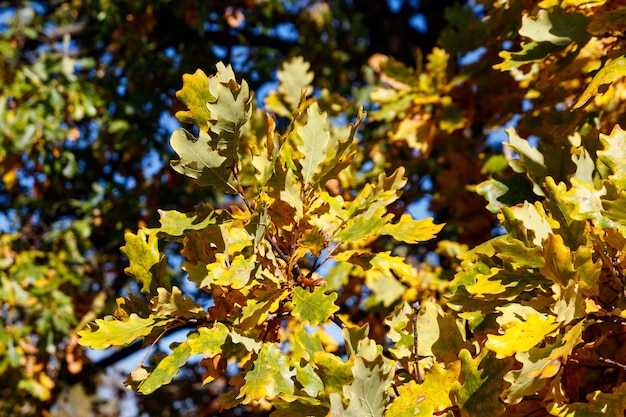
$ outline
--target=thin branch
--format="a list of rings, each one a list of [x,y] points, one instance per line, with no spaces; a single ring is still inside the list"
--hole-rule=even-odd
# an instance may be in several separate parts
[[[337,315],[333,314],[332,314],[330,318],[336,325],[342,329],[348,328],[347,327],[347,326]]]

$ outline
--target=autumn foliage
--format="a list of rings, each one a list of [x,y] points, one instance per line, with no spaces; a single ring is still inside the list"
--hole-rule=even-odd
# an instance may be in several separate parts
[[[626,58],[623,2],[548,0],[478,2],[446,8],[447,25],[433,50],[416,52],[415,66],[381,54],[370,56],[362,82],[350,95],[328,88],[303,55],[283,60],[274,89],[259,101],[248,83],[224,62],[183,75],[175,118],[184,126],[170,133],[171,168],[195,192],[212,196],[188,209],[159,208],[157,224],[126,230],[121,251],[128,263],[124,271],[134,284],[127,293],[115,294],[115,305],[97,319],[93,313],[74,327],[78,345],[98,350],[127,347],[140,341],[148,352],[124,383],[145,397],[179,383],[184,369],[195,369],[217,412],[235,411],[279,416],[624,416],[626,405],[626,136],[624,129]],[[20,279],[22,254],[0,265],[1,295],[12,309],[29,298],[11,285]],[[22,366],[16,354],[7,350],[3,368]],[[158,344],[173,333],[179,338],[164,351]],[[426,200],[432,216],[413,208]],[[14,339],[5,326],[1,337]]]

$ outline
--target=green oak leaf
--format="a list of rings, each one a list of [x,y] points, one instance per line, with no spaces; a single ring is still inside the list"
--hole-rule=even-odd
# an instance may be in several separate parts
[[[312,91],[311,83],[315,75],[310,70],[310,64],[304,60],[300,55],[288,61],[284,62],[277,75],[279,82],[279,91],[283,96],[286,102],[294,109],[298,107],[303,92],[308,96]]]
[[[186,230],[202,230],[208,225],[217,223],[213,212],[202,214],[195,213],[197,214],[184,213],[174,210],[158,210],[161,226],[158,230],[158,232],[162,232],[170,236],[182,236]]]
[[[519,31],[520,35],[527,37],[537,42],[548,42],[555,45],[564,47],[573,41],[584,43],[588,40],[590,36],[586,29],[589,18],[582,14],[577,13],[573,14],[564,12],[561,8],[554,8],[549,11],[540,8],[535,19],[526,15],[522,16],[522,25]]]
[[[388,316],[385,320],[384,324],[390,328],[386,336],[393,342],[393,347],[388,348],[395,358],[407,358],[412,356],[412,351],[414,343],[413,322],[413,317],[415,310],[406,302],[396,306],[393,313]]]
[[[501,260],[510,264],[515,268],[542,268],[545,264],[542,248],[537,246],[529,248],[521,241],[512,237],[511,235],[503,235],[491,240],[491,244],[496,251],[495,255]]]
[[[303,360],[308,363],[313,361],[314,353],[325,351],[321,341],[321,337],[319,329],[311,335],[303,326],[289,335],[290,341],[293,345],[292,358],[293,362]]]
[[[218,322],[213,325],[213,327],[201,327],[197,329],[197,331],[189,335],[187,342],[191,349],[191,354],[201,354],[207,357],[211,357],[221,353],[222,347],[230,333],[230,332],[226,325]]]
[[[239,143],[242,128],[248,121],[252,115],[251,108],[252,97],[247,83],[244,79],[240,85],[237,83],[231,65],[225,66],[219,61],[216,75],[209,78],[209,90],[216,100],[208,101],[207,106],[213,118],[209,122],[209,134],[212,138],[211,147],[228,160],[228,166],[236,165],[238,158],[237,150]]]
[[[93,349],[105,349],[109,347],[121,347],[126,346],[138,339],[148,335],[156,328],[164,326],[173,321],[174,317],[165,319],[153,316],[146,318],[142,318],[133,313],[128,316],[125,320],[117,320],[110,316],[104,319],[96,319],[95,322],[97,329],[89,328],[78,332],[79,342],[82,346],[87,346]]]
[[[294,383],[293,376],[295,376],[297,371],[289,368],[289,360],[287,356],[281,352],[280,348],[275,343],[264,343],[254,362],[252,370],[248,371],[244,377],[245,383],[241,388],[237,398],[242,398],[242,403],[247,404],[255,400],[266,399],[270,400],[282,394],[292,395],[294,392]]]
[[[299,287],[294,288],[293,299],[294,308],[292,314],[300,319],[304,323],[308,322],[310,326],[316,326],[321,323],[325,323],[332,314],[340,309],[333,302],[337,299],[338,294],[334,292],[326,295],[324,287],[317,286],[312,292],[306,289]]]
[[[207,107],[207,102],[215,100],[209,89],[209,79],[203,71],[199,69],[193,74],[184,74],[182,78],[183,80],[183,85],[182,89],[176,92],[176,97],[184,103],[189,110],[187,111],[178,111],[175,116],[182,123],[194,124],[200,129],[206,132],[208,129],[208,122],[211,118],[211,114]]]
[[[443,362],[452,362],[457,359],[457,354],[465,344],[464,341],[465,336],[464,332],[457,322],[455,317],[449,313],[444,311],[441,306],[431,301],[425,301],[421,307],[420,312],[417,317],[418,353],[419,357],[434,357]],[[405,342],[410,344],[408,347],[412,349],[413,342],[407,337]],[[412,336],[412,330],[408,334]]]
[[[336,140],[333,140],[326,126],[327,120],[326,113],[321,113],[317,103],[313,103],[307,110],[307,117],[306,124],[297,128],[297,132],[302,141],[297,148],[303,155],[300,161],[302,168],[301,173],[305,186],[310,186],[313,182],[315,175],[320,171],[321,167],[328,156],[327,153],[331,151],[330,159],[336,154]]]
[[[237,193],[237,182],[226,157],[219,154],[210,144],[210,136],[205,132],[201,131],[199,137],[195,138],[192,134],[183,129],[176,129],[172,134],[170,138],[170,144],[179,156],[180,160],[172,160],[171,165],[174,170],[195,180],[200,186],[211,186],[223,191],[231,193]]]
[[[211,285],[218,285],[224,287],[229,287],[235,289],[241,289],[245,287],[253,276],[253,273],[257,267],[254,258],[247,259],[242,255],[236,255],[229,264],[218,262],[207,265],[208,274],[201,283],[201,287],[207,287]]]
[[[510,188],[505,184],[491,177],[491,179],[484,181],[476,186],[476,192],[480,195],[484,197],[488,202],[487,209],[493,213],[500,213],[500,208],[507,205],[498,200],[502,196],[506,195]]]
[[[331,158],[326,160],[326,162],[321,168],[319,176],[319,184],[326,184],[328,180],[335,178],[339,175],[339,173],[350,166],[357,152],[357,142],[355,139],[357,128],[364,119],[367,113],[360,107],[355,123],[350,125],[350,132],[347,138],[343,140],[338,140],[335,151],[327,152],[327,155]]]
[[[124,233],[126,244],[119,249],[129,260],[130,266],[123,271],[142,285],[141,292],[145,294],[155,294],[157,288],[163,285],[165,275],[167,266],[165,257],[160,254],[158,246],[158,239],[155,233],[146,233],[146,230],[140,229],[136,235],[130,232]]]
[[[399,387],[398,391],[400,395],[395,399],[385,414],[386,417],[430,417],[439,413],[448,408],[453,406],[451,399],[451,389],[459,379],[461,371],[461,362],[457,360],[448,364],[443,368],[439,363],[435,362],[433,366],[425,376],[423,384],[417,384],[414,380]]]
[[[444,226],[444,224],[434,224],[432,217],[415,221],[409,214],[403,214],[397,223],[389,224],[385,225],[380,232],[380,234],[392,236],[394,239],[408,243],[417,243],[429,240],[435,237],[437,233],[439,233]]]
[[[351,356],[360,356],[365,358],[370,361],[374,361],[379,353],[375,341],[368,337],[369,331],[369,324],[366,323],[360,327],[354,326],[348,326],[342,329],[342,334],[344,338],[347,353]]]
[[[406,291],[406,287],[399,282],[395,277],[380,272],[380,271],[371,269],[366,272],[366,285],[372,292],[367,298],[365,305],[366,308],[372,308],[381,304],[388,307],[395,303]]]
[[[389,394],[387,390],[395,374],[382,363],[366,363],[364,359],[360,357],[356,357],[352,366],[353,380],[351,384],[344,387],[343,392],[345,398],[349,399],[349,404],[344,413],[345,417],[382,416],[389,401]]]
[[[385,215],[386,210],[382,207],[380,207],[375,212],[371,214],[367,212],[351,218],[345,224],[333,238],[333,239],[345,242],[349,242],[377,236],[393,216],[392,214]]]
[[[515,359],[522,364],[521,369],[509,371],[503,378],[512,385],[506,391],[506,402],[509,404],[517,404],[523,400],[525,396],[530,396],[543,389],[546,383],[546,379],[538,378],[535,375],[550,366],[551,360],[547,357],[547,353],[554,349],[551,345],[545,348],[533,348],[529,351],[520,351],[515,354]]]
[[[468,350],[464,349],[459,352],[459,358],[461,362],[461,382],[455,382],[451,390],[453,401],[460,409],[461,417],[488,416],[500,416],[505,406],[500,400],[500,396],[509,383],[503,380],[504,374],[511,369],[514,361],[510,358],[498,360],[485,349],[474,359]]]
[[[185,342],[178,344],[172,349],[172,353],[161,360],[145,379],[141,381],[138,387],[139,392],[146,395],[153,392],[162,386],[171,382],[174,376],[177,375],[181,367],[185,365],[192,352],[190,346]]]
[[[343,387],[350,384],[354,378],[351,369],[351,364],[344,362],[340,357],[327,352],[321,351],[314,353],[313,367],[316,369],[318,374],[324,385],[324,390],[327,395],[334,393],[342,393]]]
[[[324,390],[324,385],[321,379],[317,374],[310,364],[307,363],[304,367],[298,368],[296,376],[297,381],[302,385],[302,390],[307,393],[310,397],[315,398],[318,396],[319,392]]]
[[[619,124],[615,126],[609,135],[601,134],[599,136],[604,149],[597,151],[598,158],[611,169],[612,173],[609,177],[620,190],[626,189],[626,131],[622,130]],[[626,75],[626,57],[622,58],[624,70],[624,75]]]

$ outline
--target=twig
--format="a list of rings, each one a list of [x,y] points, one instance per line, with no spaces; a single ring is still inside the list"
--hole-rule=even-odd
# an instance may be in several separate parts
[[[419,311],[420,311],[421,305],[419,301],[415,301],[412,305],[414,310],[413,321],[413,332],[414,342],[413,349],[415,368],[415,378],[417,383],[420,384],[424,382],[424,376],[423,372],[419,366],[418,339],[417,323]]]
[[[339,317],[334,314],[332,314],[330,318],[331,318],[332,321],[342,329],[348,328],[347,327],[347,326]]]

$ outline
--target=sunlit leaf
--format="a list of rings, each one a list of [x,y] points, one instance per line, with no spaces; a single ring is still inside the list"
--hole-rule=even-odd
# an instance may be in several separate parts
[[[444,370],[437,362],[425,376],[424,383],[420,385],[413,380],[399,388],[399,395],[393,402],[387,411],[386,416],[409,417],[414,416],[429,417],[444,410],[454,405],[452,404],[450,392],[455,383],[459,380],[461,368],[460,360],[448,364]]]
[[[604,149],[598,150],[597,154],[599,159],[610,168],[613,174],[609,177],[619,189],[626,190],[626,132],[617,124],[609,135],[600,134],[600,140]],[[623,58],[624,72],[626,76],[626,58]]]
[[[203,71],[199,69],[193,74],[183,74],[183,87],[176,93],[176,97],[184,103],[189,110],[176,112],[176,116],[181,122],[194,124],[204,131],[208,131],[208,122],[211,118],[211,114],[207,107],[207,102],[215,100],[209,90],[209,79]]]
[[[230,287],[234,289],[241,289],[250,281],[253,271],[258,267],[253,259],[247,259],[242,255],[238,255],[227,265],[220,263],[214,263],[207,266],[208,276],[202,281],[201,286],[206,287],[212,284],[226,287]]]
[[[320,377],[314,371],[310,364],[306,364],[303,368],[299,368],[297,371],[296,378],[298,382],[302,385],[303,389],[309,396],[313,397],[317,397],[320,391],[323,391],[324,385]]]
[[[317,104],[313,103],[307,110],[307,120],[305,125],[297,129],[298,134],[302,140],[302,143],[298,145],[298,149],[303,155],[300,161],[302,166],[302,177],[305,185],[311,184],[315,175],[320,171],[322,163],[327,159],[327,152],[331,152],[331,158],[336,154],[336,145],[326,127],[327,118],[325,113],[321,113]]]
[[[141,292],[145,293],[155,293],[157,287],[161,285],[165,276],[166,270],[166,262],[165,257],[160,254],[158,246],[158,239],[155,233],[148,234],[143,230],[139,230],[137,235],[129,232],[125,234],[126,245],[120,249],[127,257],[130,263],[129,267],[125,268],[125,273],[129,275],[142,284]]]
[[[206,213],[207,215],[203,216],[199,214],[191,215],[187,213],[182,213],[175,210],[159,210],[160,221],[161,225],[159,231],[167,234],[171,236],[181,236],[185,230],[201,230],[210,224],[214,224],[216,220],[212,213]]]
[[[158,363],[154,370],[150,372],[147,378],[142,381],[139,385],[138,391],[144,394],[150,394],[162,386],[171,382],[172,378],[177,374],[182,366],[184,366],[191,354],[191,347],[186,343],[182,343],[172,349],[172,353],[167,356]]]
[[[527,15],[522,16],[522,26],[519,31],[520,35],[525,36],[537,42],[548,42],[560,46],[564,46],[573,41],[584,43],[590,36],[586,31],[588,19],[585,15],[576,13],[576,14],[565,13],[561,8],[555,8],[549,11],[543,9],[538,11],[536,18],[532,18]]]
[[[112,318],[95,320],[95,325],[98,327],[79,331],[79,343],[84,346],[88,346],[93,349],[104,349],[111,346],[116,347],[120,347],[128,345],[138,339],[148,335],[156,328],[165,326],[174,320],[173,318],[159,318],[152,316],[146,318],[142,318],[135,314],[131,314],[125,321],[120,320],[116,320]]]
[[[324,288],[317,286],[312,292],[306,289],[298,287],[294,288],[293,298],[294,308],[292,313],[304,323],[308,322],[310,326],[316,326],[320,323],[326,322],[331,315],[339,309],[334,303],[338,295],[334,292],[326,294]]]
[[[347,221],[345,225],[334,237],[334,239],[346,242],[354,241],[375,236],[380,233],[383,228],[388,222],[392,216],[392,214],[384,215],[385,210],[381,207],[378,211],[369,216],[367,213],[356,216]]]
[[[380,364],[366,364],[362,358],[357,357],[352,367],[352,371],[354,379],[352,383],[344,388],[343,392],[345,397],[349,399],[349,404],[345,411],[345,416],[377,416],[382,415],[389,400],[387,389],[390,384],[393,377],[393,373],[384,369],[385,367]]]
[[[593,77],[591,81],[574,105],[573,109],[579,108],[586,104],[591,99],[600,93],[601,87],[613,83],[619,79],[626,75],[626,57],[622,56],[614,59],[600,69]]]
[[[205,356],[214,356],[221,352],[221,348],[229,334],[228,328],[223,323],[215,323],[214,327],[200,327],[197,332],[190,335],[186,343],[188,344],[191,350],[191,354],[201,354]]]
[[[297,109],[301,96],[303,92],[307,95],[311,93],[312,88],[310,84],[313,81],[314,75],[309,69],[311,65],[301,57],[296,57],[283,63],[282,69],[278,71],[277,76],[280,83],[279,88],[279,92],[283,94],[286,102],[290,105],[292,109]]]
[[[245,383],[241,389],[238,398],[242,398],[242,403],[247,404],[254,400],[258,400],[264,398],[271,399],[281,394],[294,394],[294,380],[292,379],[296,374],[296,370],[290,368],[288,358],[284,355],[276,344],[265,343],[254,361],[254,366],[245,376]]]
[[[179,155],[180,159],[171,161],[172,168],[178,172],[198,181],[199,185],[216,187],[218,189],[226,192],[237,193],[237,184],[226,157],[221,155],[209,145],[210,138],[207,133],[201,132],[199,138],[196,138],[184,129],[177,129],[172,134],[170,138],[170,143],[172,147]]]
[[[530,313],[526,315],[526,319],[505,323],[503,327],[505,332],[500,335],[489,335],[485,347],[496,353],[496,357],[500,359],[512,356],[518,351],[527,351],[542,341],[560,325],[553,316],[542,316],[538,314]]]
[[[433,218],[429,218],[418,220],[414,220],[409,214],[403,214],[397,223],[389,224],[385,225],[380,232],[381,234],[390,235],[396,239],[408,243],[416,243],[429,240],[435,237],[437,233],[439,233],[444,226],[444,224],[433,224]]]
[[[571,250],[564,244],[563,237],[559,235],[549,235],[544,244],[544,257],[546,261],[546,265],[541,270],[542,274],[547,278],[563,286],[567,286],[570,280],[575,279],[578,274],[574,266]]]
[[[335,393],[342,393],[343,387],[351,383],[353,379],[353,376],[350,364],[347,363],[337,356],[333,354],[322,351],[314,353],[314,368],[318,370],[317,374],[319,375],[324,385],[325,392],[328,394]]]

